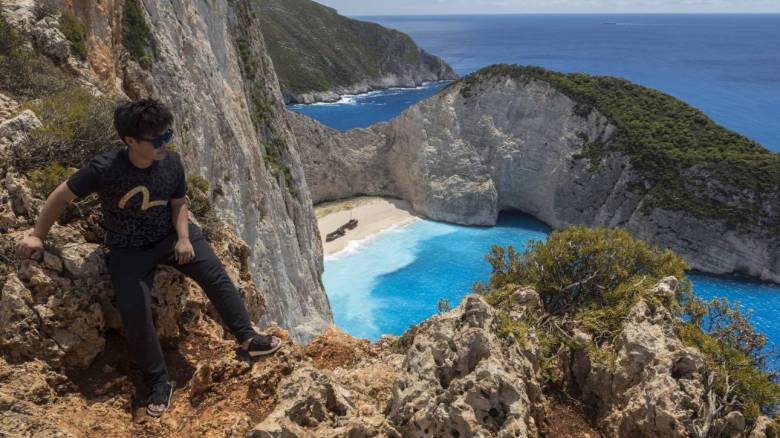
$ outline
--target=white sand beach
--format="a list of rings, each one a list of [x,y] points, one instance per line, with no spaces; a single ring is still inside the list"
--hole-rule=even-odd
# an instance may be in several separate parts
[[[363,196],[341,200],[322,203],[315,206],[315,212],[322,241],[324,255],[330,255],[343,249],[350,241],[359,240],[393,226],[399,225],[415,219],[418,215],[414,214],[408,202],[399,199],[367,196]],[[351,219],[358,219],[358,227],[346,231],[345,235],[330,242],[325,241],[326,235],[349,221]]]

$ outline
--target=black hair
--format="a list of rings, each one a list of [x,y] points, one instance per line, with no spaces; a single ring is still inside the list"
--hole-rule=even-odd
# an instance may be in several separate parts
[[[171,126],[173,121],[173,115],[169,109],[162,103],[153,99],[143,99],[138,101],[128,102],[120,105],[115,109],[114,116],[114,126],[121,140],[124,141],[124,137],[143,138],[152,138]]]

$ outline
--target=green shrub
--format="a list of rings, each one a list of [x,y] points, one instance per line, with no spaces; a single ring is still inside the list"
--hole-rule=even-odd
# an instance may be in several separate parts
[[[154,45],[153,35],[145,20],[141,7],[137,0],[126,0],[123,7],[122,24],[122,41],[123,45],[133,59],[138,62],[141,66],[147,69],[151,66],[152,58],[150,51],[153,53]]]
[[[212,211],[209,195],[210,183],[204,178],[197,175],[192,175],[187,177],[187,186],[188,208],[199,220],[205,219],[208,214]]]
[[[26,104],[21,108],[33,110],[42,121],[42,127],[30,133],[30,139],[23,148],[15,150],[15,167],[24,172],[41,167],[52,162],[58,162],[67,167],[80,168],[90,157],[122,145],[114,131],[113,122],[113,111],[118,102],[112,98],[93,96],[90,91],[80,86],[76,86]]]
[[[86,27],[80,18],[70,11],[64,11],[60,18],[60,30],[69,41],[70,41],[72,53],[82,60],[85,60],[87,56],[86,35]]]
[[[0,57],[17,57],[22,49],[23,41],[22,37],[18,33],[6,20],[4,16],[0,12]]]
[[[696,324],[688,322],[679,324],[678,333],[683,342],[687,345],[697,348],[705,357],[707,368],[714,373],[714,380],[711,389],[721,398],[720,403],[729,404],[733,407],[739,407],[749,422],[753,420],[763,411],[767,411],[780,402],[780,388],[773,373],[761,369],[756,366],[754,359],[729,345],[726,341],[706,332]],[[729,402],[735,399],[738,403]]]
[[[630,307],[646,290],[662,278],[671,275],[683,279],[686,266],[685,262],[669,250],[664,251],[632,238],[628,232],[622,229],[591,228],[575,226],[553,232],[545,242],[532,241],[522,256],[511,246],[506,249],[494,245],[486,258],[493,268],[489,284],[490,290],[500,290],[507,284],[529,285],[535,288],[548,312],[555,314],[590,308]],[[673,308],[677,302],[658,303]]]
[[[498,320],[497,335],[502,338],[506,338],[511,334],[519,345],[524,346],[526,345],[526,340],[530,331],[533,326],[534,325],[525,319],[513,319],[505,312],[503,311],[498,314]]]
[[[29,177],[33,193],[37,196],[44,199],[61,183],[78,170],[72,167],[68,168],[57,162],[52,162],[29,172]]]
[[[202,230],[206,238],[211,241],[217,240],[223,238],[226,230],[225,226],[216,214],[211,204],[209,192],[210,184],[208,180],[198,175],[192,175],[187,177],[187,187],[188,209],[202,225]]]
[[[774,363],[778,359],[775,350],[769,347],[766,335],[756,330],[750,321],[751,312],[743,313],[739,308],[739,303],[730,303],[726,298],[717,298],[707,301],[700,300],[690,292],[683,299],[683,310],[687,320],[678,322],[678,334],[685,344],[696,348],[703,353],[709,369],[711,369],[715,377],[712,388],[718,395],[722,404],[733,404],[734,397],[748,420],[753,420],[762,412],[769,412],[780,400],[780,387]]]
[[[40,20],[47,17],[56,15],[60,10],[60,8],[55,0],[37,0],[33,9],[33,13],[36,20]]]
[[[767,349],[767,337],[753,327],[747,315],[723,298],[705,302],[696,298],[684,273],[686,264],[674,253],[649,246],[646,242],[632,238],[626,231],[620,229],[588,228],[574,226],[551,234],[546,242],[531,242],[522,256],[512,247],[493,246],[486,258],[493,268],[488,285],[476,284],[474,290],[485,294],[487,301],[503,310],[499,317],[498,334],[503,337],[511,333],[521,340],[532,326],[539,335],[543,377],[555,382],[560,376],[556,362],[560,349],[574,346],[567,331],[573,324],[593,335],[593,343],[583,346],[594,360],[611,365],[615,363],[614,339],[622,332],[623,322],[636,302],[641,298],[651,306],[664,306],[678,317],[676,327],[681,340],[687,345],[697,348],[705,358],[708,372],[713,376],[712,383],[707,389],[717,394],[717,403],[728,407],[723,414],[737,408],[751,421],[760,413],[768,411],[780,401],[780,389],[775,372],[769,368],[774,352]],[[514,290],[525,285],[534,287],[539,294],[548,314],[539,319],[531,313],[520,320],[510,320],[505,312],[510,304],[508,299]],[[660,297],[652,293],[659,280],[667,276],[675,276],[681,282],[675,297]],[[562,327],[549,321],[567,321]]]

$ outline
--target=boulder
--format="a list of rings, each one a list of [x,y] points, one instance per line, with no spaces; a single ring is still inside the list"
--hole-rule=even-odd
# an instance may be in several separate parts
[[[543,415],[542,393],[532,365],[517,342],[508,346],[495,335],[498,311],[489,305],[480,296],[470,295],[465,298],[457,308],[429,319],[424,329],[417,332],[402,365],[402,372],[394,385],[388,416],[404,436],[414,437],[433,436],[535,436],[539,433],[540,421]]]
[[[31,29],[31,35],[36,46],[42,53],[61,63],[66,62],[70,56],[70,43],[65,36],[59,29],[59,16],[48,16],[38,21]]]

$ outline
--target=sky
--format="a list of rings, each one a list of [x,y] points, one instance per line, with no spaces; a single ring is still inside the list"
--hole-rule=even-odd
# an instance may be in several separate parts
[[[319,3],[336,8],[342,15],[384,15],[407,14],[493,14],[516,13],[690,13],[754,13],[765,12],[780,13],[780,0],[314,0]]]

